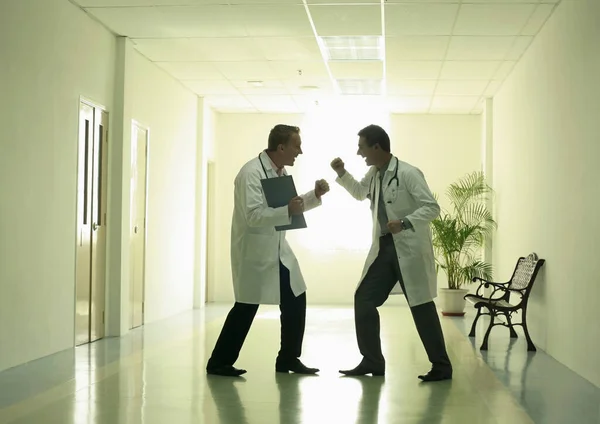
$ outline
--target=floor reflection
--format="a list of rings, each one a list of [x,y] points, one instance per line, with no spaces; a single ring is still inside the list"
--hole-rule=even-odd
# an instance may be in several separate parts
[[[242,350],[239,361],[249,372],[241,378],[226,378],[206,375],[204,368],[228,309],[224,307],[186,315],[141,328],[122,338],[107,339],[85,347],[55,355],[0,374],[0,424],[338,424],[437,424],[458,423],[497,424],[562,423],[595,424],[600,423],[600,390],[541,351],[527,352],[522,339],[512,340],[498,331],[488,352],[482,352],[467,336],[469,316],[461,322],[443,318],[442,323],[454,366],[454,380],[435,383],[422,383],[415,376],[429,365],[407,307],[381,307],[382,335],[387,362],[386,377],[343,377],[337,371],[342,365],[355,363],[357,352],[351,308],[313,308],[307,315],[307,331],[303,348],[303,361],[320,366],[321,372],[316,377],[274,373],[274,360],[279,342],[277,315],[278,307],[265,307],[263,315],[258,316]]]
[[[245,384],[246,380],[244,377],[232,378],[227,378],[211,375],[207,375],[206,380],[210,395],[216,409],[216,417],[218,420],[214,424],[249,424],[244,405],[241,400],[238,390],[238,386]]]
[[[381,405],[381,396],[385,381],[385,377],[371,377],[367,376],[355,377],[347,376],[340,379],[344,380],[353,379],[359,381],[361,388],[361,395],[357,410],[355,424],[379,423],[379,413]]]

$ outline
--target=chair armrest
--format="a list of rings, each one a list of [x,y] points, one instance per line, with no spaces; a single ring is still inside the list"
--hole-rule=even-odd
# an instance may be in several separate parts
[[[498,300],[502,299],[506,297],[510,291],[507,287],[503,287],[505,283],[490,283],[490,284],[493,288],[492,292],[490,293],[489,298],[494,300]],[[503,293],[502,294],[502,296],[498,297],[494,297],[494,295],[499,292]]]
[[[497,286],[505,285],[509,284],[509,282],[505,282],[501,283],[489,281],[481,278],[479,277],[473,277],[472,280],[474,282],[480,281],[481,282],[480,284],[488,285],[499,285]]]
[[[472,280],[474,282],[480,281],[480,284],[477,289],[475,294],[480,297],[485,298],[492,300],[494,296],[498,291],[502,291],[504,293],[502,297],[504,297],[509,290],[506,286],[509,282],[502,283],[492,282],[479,277],[473,277]],[[486,288],[490,287],[490,286],[494,288],[492,292],[489,296],[483,296],[483,292],[480,293],[480,290]],[[496,298],[499,299],[501,298]]]
[[[476,291],[476,295],[481,296],[483,296],[483,292],[479,293],[481,289],[487,288],[490,286],[497,286],[501,287],[501,285],[506,284],[508,283],[497,283],[486,280],[479,277],[473,277],[471,281],[475,282],[479,281],[480,283]]]
[[[479,277],[473,277],[472,280],[474,282],[481,281],[479,282],[486,283],[490,283],[490,281],[483,279]]]
[[[484,294],[482,293],[484,292],[480,293],[480,290],[485,287],[485,283],[487,283],[487,281],[478,277],[473,277],[471,282],[475,282],[479,281],[480,283],[476,290],[476,291],[475,295],[480,297]]]

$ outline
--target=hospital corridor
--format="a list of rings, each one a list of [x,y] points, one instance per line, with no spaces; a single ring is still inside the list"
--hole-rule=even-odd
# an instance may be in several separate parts
[[[600,107],[600,0],[0,0],[0,424],[600,424],[600,262],[597,257],[600,199]]]

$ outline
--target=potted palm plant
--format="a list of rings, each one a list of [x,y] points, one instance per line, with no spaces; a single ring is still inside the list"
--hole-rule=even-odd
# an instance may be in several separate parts
[[[468,291],[464,286],[472,282],[473,276],[488,280],[492,280],[492,265],[482,260],[483,248],[486,239],[490,237],[497,225],[492,216],[491,212],[486,205],[486,201],[493,191],[487,184],[483,172],[474,172],[464,176],[448,187],[446,193],[450,203],[450,210],[442,209],[441,213],[432,223],[433,244],[436,257],[436,268],[438,272],[441,268],[447,276],[448,288],[440,288],[440,295],[442,314],[448,316],[464,316],[465,301],[464,296]]]

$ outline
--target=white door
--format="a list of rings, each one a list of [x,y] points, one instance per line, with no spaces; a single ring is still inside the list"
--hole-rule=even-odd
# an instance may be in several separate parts
[[[95,126],[93,160],[92,204],[91,253],[90,328],[90,341],[92,342],[105,336],[106,256],[106,242],[108,170],[108,116],[106,112],[95,109]]]
[[[134,122],[132,129],[131,187],[130,203],[131,207],[130,224],[130,296],[130,328],[140,327],[144,321],[145,256],[146,216],[147,159],[148,147],[148,130]]]
[[[85,102],[80,102],[78,150],[76,267],[75,344],[79,345],[91,342],[104,337],[106,246],[106,204],[108,171],[107,162],[108,154],[107,125],[108,117],[107,113]]]

